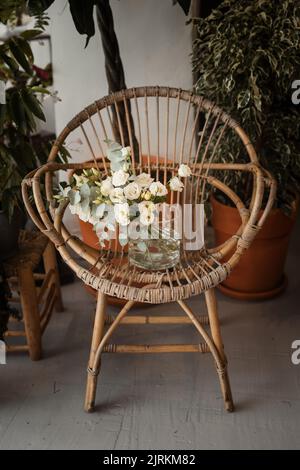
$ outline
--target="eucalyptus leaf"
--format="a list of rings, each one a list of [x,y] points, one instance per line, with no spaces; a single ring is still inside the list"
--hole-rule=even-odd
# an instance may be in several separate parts
[[[84,183],[80,188],[80,194],[81,198],[86,199],[84,198],[88,198],[90,197],[90,193],[91,193],[89,185],[86,183]]]
[[[140,241],[137,243],[137,247],[140,251],[145,253],[147,250],[147,246],[145,242],[144,241]]]
[[[71,206],[72,205],[75,205],[79,203],[81,201],[81,197],[79,191],[76,191],[72,189],[68,192],[68,195],[67,195],[70,201]]]
[[[127,235],[121,232],[120,234],[119,232],[119,242],[121,246],[123,246],[127,245],[128,241],[128,239]]]
[[[107,204],[103,203],[99,205],[96,208],[96,209],[95,213],[96,217],[101,218],[103,217],[105,211],[106,205]]]

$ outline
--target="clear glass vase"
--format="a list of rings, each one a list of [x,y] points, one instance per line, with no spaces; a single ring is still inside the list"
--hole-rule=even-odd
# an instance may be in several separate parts
[[[146,270],[162,270],[173,267],[180,261],[180,237],[174,230],[169,227],[166,227],[161,225],[148,228],[146,235],[140,237],[130,238],[129,236],[128,249],[128,253],[130,264]]]

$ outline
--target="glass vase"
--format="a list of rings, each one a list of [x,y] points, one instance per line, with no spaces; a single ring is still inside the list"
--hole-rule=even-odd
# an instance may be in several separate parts
[[[168,227],[168,228],[160,224],[157,226],[148,228],[146,236],[136,236],[134,239],[129,237],[128,250],[129,262],[133,265],[145,270],[162,270],[174,267],[180,261],[180,237],[174,230]]]

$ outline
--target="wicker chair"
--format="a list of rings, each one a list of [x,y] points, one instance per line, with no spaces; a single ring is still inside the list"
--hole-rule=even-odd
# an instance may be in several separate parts
[[[85,411],[93,411],[101,356],[103,352],[118,353],[211,352],[214,360],[220,383],[226,410],[233,411],[233,403],[227,370],[227,362],[222,341],[214,288],[227,277],[264,223],[274,201],[276,189],[275,181],[259,164],[256,153],[247,135],[234,120],[211,102],[188,91],[172,88],[155,86],[128,89],[107,96],[88,106],[71,120],[61,133],[52,148],[47,164],[28,175],[23,182],[23,197],[29,213],[38,228],[50,238],[65,261],[82,281],[98,291],[98,297],[88,370]],[[109,170],[109,162],[104,156],[103,139],[119,140],[124,145],[129,144],[133,151],[132,164],[137,172],[148,172],[166,182],[170,176],[176,175],[179,163],[188,163],[192,169],[189,187],[182,192],[180,203],[187,202],[198,203],[203,201],[208,188],[216,188],[224,193],[238,209],[241,219],[241,224],[237,232],[221,246],[210,248],[206,247],[192,252],[182,249],[181,260],[174,268],[161,271],[144,271],[129,264],[126,250],[118,251],[116,247],[106,250],[92,248],[70,233],[62,221],[67,204],[55,209],[53,202],[52,184],[53,174],[61,169],[78,170],[95,166],[96,162],[105,173]],[[162,324],[193,324],[205,341],[199,344],[155,345],[130,345],[108,344],[110,337],[120,323],[125,324],[157,323]],[[73,141],[79,132],[93,160],[87,163],[59,164],[54,161],[60,147],[71,134]],[[248,163],[218,163],[220,142],[226,132],[236,133],[242,141],[249,159]],[[224,170],[235,172],[240,177],[247,173],[252,174],[251,182],[253,186],[252,199],[249,207],[225,184],[215,177]],[[180,316],[166,316],[126,315],[137,301],[155,304],[177,302],[186,315]],[[205,294],[208,316],[197,316],[184,300],[201,293]],[[107,295],[126,300],[125,304],[116,317],[106,315],[106,299]],[[44,183],[50,211],[46,211],[46,204],[41,193],[41,187]],[[28,191],[30,186],[33,193],[34,209]],[[266,204],[260,209],[267,188]],[[210,334],[205,330],[205,325],[209,326]]]

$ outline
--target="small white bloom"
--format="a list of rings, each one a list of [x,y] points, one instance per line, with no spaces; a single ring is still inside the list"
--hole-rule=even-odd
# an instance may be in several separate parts
[[[172,178],[171,178],[169,182],[170,188],[173,191],[177,191],[182,192],[184,185],[180,179],[176,176]]]
[[[166,187],[161,183],[158,181],[156,182],[152,182],[149,188],[150,191],[152,195],[161,197],[167,195],[168,191]]]
[[[110,192],[109,196],[111,201],[116,204],[124,202],[125,200],[124,192],[122,188],[115,188]]]
[[[155,216],[154,212],[149,210],[150,211],[142,211],[140,215],[140,221],[142,225],[146,225],[147,226],[153,223],[154,221]]]
[[[178,172],[179,176],[184,177],[189,177],[191,174],[191,170],[189,166],[185,164],[181,164],[179,167]]]
[[[127,147],[123,147],[121,150],[122,156],[126,158],[131,156],[131,149],[128,145]]]
[[[112,182],[113,186],[117,187],[125,185],[129,177],[129,174],[124,171],[121,169],[122,170],[117,170],[117,171],[113,173],[112,180]]]
[[[127,226],[130,222],[129,213],[129,207],[128,203],[124,203],[120,204],[116,204],[114,207],[114,212],[115,218],[118,223],[123,226]]]
[[[29,21],[23,22],[23,16],[25,19],[25,15],[23,13],[21,21],[22,24],[18,26],[12,25],[6,25],[1,22],[0,23],[0,44],[7,41],[11,38],[17,36],[18,36],[28,29],[33,29],[34,27],[34,19],[30,17]],[[28,16],[27,14],[26,17]]]
[[[111,177],[107,177],[106,179],[102,181],[100,188],[101,194],[106,197],[110,195],[110,194],[113,189],[112,180],[111,182]]]
[[[127,199],[132,201],[138,199],[141,193],[141,189],[139,185],[135,182],[131,182],[133,183],[129,183],[124,189],[124,194]]]
[[[148,188],[150,185],[154,180],[149,174],[145,173],[141,173],[136,177],[135,182],[139,184],[140,187],[144,188]]]

